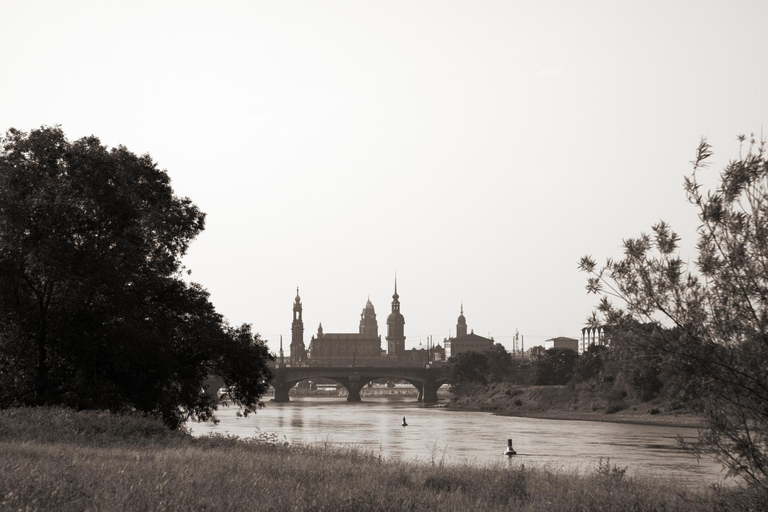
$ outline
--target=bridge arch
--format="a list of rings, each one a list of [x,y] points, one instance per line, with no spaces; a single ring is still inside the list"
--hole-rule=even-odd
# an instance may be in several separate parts
[[[284,367],[273,370],[274,377],[271,383],[275,389],[275,402],[289,402],[288,394],[290,389],[300,381],[313,378],[326,378],[337,382],[347,389],[347,401],[360,401],[360,391],[368,382],[382,378],[403,380],[415,386],[419,392],[418,401],[429,403],[437,402],[437,389],[446,381],[440,368],[424,367]]]

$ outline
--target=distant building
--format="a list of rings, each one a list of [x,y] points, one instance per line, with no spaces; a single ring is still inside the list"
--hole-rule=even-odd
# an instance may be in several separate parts
[[[444,341],[446,359],[463,352],[485,352],[489,350],[493,347],[494,342],[493,338],[487,338],[477,335],[472,331],[467,335],[467,325],[466,320],[463,314],[463,306],[462,304],[460,316],[458,318],[456,329],[456,337],[449,338]]]
[[[545,340],[544,345],[544,349],[547,350],[555,348],[560,349],[569,349],[577,353],[578,353],[579,340],[573,338],[563,337],[558,337],[554,338]]]
[[[420,361],[423,356],[426,362],[427,355],[422,356],[420,352],[405,354],[404,318],[401,312],[396,280],[392,304],[392,310],[387,319],[387,352],[381,348],[381,337],[378,333],[378,326],[374,306],[369,299],[362,310],[358,333],[326,333],[320,323],[317,333],[312,338],[307,349],[303,340],[303,308],[298,290],[293,306],[292,337],[288,361],[292,366],[313,365],[331,366],[370,365],[381,364],[385,359],[391,364],[397,361]]]
[[[538,346],[531,347],[527,352],[529,356],[529,360],[533,361],[539,358],[544,354],[545,350],[544,346],[540,346],[536,345]]]
[[[399,296],[397,292],[397,283],[395,278],[394,294],[392,295],[391,312],[387,319],[387,334],[386,338],[387,344],[387,352],[390,357],[400,358],[404,356],[405,346],[404,326],[405,322],[403,315],[400,312],[400,307]]]
[[[294,366],[298,366],[305,363],[307,359],[307,354],[305,345],[303,341],[303,331],[304,331],[302,315],[303,310],[298,287],[297,288],[297,294],[293,306],[292,337],[290,348],[290,363]]]
[[[368,300],[362,312],[358,333],[325,333],[320,323],[316,336],[312,337],[309,347],[308,358],[311,362],[321,364],[325,366],[342,366],[371,364],[381,359],[381,338],[378,333],[378,327],[373,304]]]
[[[433,346],[424,345],[420,343],[416,347],[404,351],[403,355],[397,360],[425,363],[430,362],[441,361],[445,361],[445,349],[439,345]]]
[[[604,346],[608,345],[608,339],[606,335],[605,330],[602,326],[598,327],[586,327],[581,330],[581,338],[579,341],[578,353],[581,354],[589,349],[589,347],[593,345]]]

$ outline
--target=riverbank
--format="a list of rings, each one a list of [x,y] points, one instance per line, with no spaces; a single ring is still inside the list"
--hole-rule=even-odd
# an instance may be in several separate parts
[[[738,489],[718,489],[688,490],[670,482],[628,478],[622,469],[603,462],[586,475],[513,465],[479,467],[467,466],[444,466],[438,458],[423,463],[389,460],[377,454],[317,445],[287,446],[268,433],[250,442],[222,436],[195,438],[183,432],[169,432],[157,421],[136,417],[46,408],[0,410],[0,510],[217,510],[416,511],[427,510],[456,511],[528,510],[532,511],[631,510],[669,510],[694,511],[759,509],[759,497]]]
[[[606,397],[583,390],[569,388],[565,386],[524,386],[506,383],[494,383],[486,387],[482,386],[471,387],[451,396],[449,404],[450,409],[492,412],[500,415],[544,419],[594,421],[663,426],[698,428],[704,425],[703,418],[690,411],[679,408],[672,408],[656,402],[639,402],[623,397]]]

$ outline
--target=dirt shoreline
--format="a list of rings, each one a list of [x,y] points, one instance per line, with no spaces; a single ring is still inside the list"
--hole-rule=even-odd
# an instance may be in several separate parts
[[[470,407],[451,403],[444,406],[451,410],[464,411],[488,412],[502,416],[555,420],[578,421],[590,421],[657,426],[664,426],[686,428],[703,428],[704,420],[696,415],[688,414],[678,414],[662,413],[655,415],[651,415],[637,411],[623,411],[611,414],[600,412],[558,411],[523,411],[517,412],[506,410],[493,410],[487,407]]]
[[[674,406],[659,401],[641,402],[623,395],[613,396],[584,389],[569,388],[565,386],[520,386],[507,383],[496,383],[483,387],[479,387],[471,392],[452,396],[448,407],[455,410],[491,412],[498,415],[542,419],[577,421],[590,421],[688,428],[701,428],[705,426],[705,420],[693,411],[682,407],[678,404]]]

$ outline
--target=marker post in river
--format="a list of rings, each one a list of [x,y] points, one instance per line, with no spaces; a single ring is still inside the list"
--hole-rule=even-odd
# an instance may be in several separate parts
[[[516,455],[516,451],[513,448],[512,443],[512,439],[508,439],[507,442],[507,448],[503,455],[505,455],[509,456]]]

